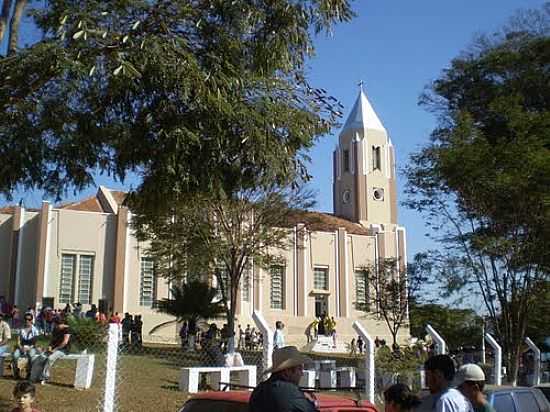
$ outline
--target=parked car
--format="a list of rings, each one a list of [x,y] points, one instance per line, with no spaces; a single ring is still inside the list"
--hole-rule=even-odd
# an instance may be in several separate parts
[[[219,392],[204,392],[194,396],[186,402],[180,412],[249,412],[248,404],[251,392],[247,391],[221,391]],[[371,403],[365,400],[355,400],[347,398],[327,395],[323,394],[315,394],[321,412],[377,412],[376,407]]]
[[[491,387],[486,390],[487,399],[497,412],[550,412],[550,404],[542,392],[538,389],[530,387],[504,387]]]
[[[539,389],[545,396],[550,403],[550,383],[545,383],[547,384],[543,384],[535,386],[535,388]]]

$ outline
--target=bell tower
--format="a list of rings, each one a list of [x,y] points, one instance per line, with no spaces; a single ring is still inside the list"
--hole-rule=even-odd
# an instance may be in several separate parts
[[[372,224],[397,224],[397,216],[395,150],[385,128],[376,114],[365,93],[361,81],[357,99],[339,135],[338,142],[333,154],[333,199],[335,215],[361,224],[366,227]]]

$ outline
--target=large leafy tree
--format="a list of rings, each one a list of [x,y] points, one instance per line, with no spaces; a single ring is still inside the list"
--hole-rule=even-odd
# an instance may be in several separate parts
[[[156,213],[151,214],[149,205],[138,197],[133,201],[134,211],[133,223],[139,238],[148,241],[148,252],[155,260],[159,276],[172,281],[181,282],[198,279],[216,284],[225,312],[229,331],[234,331],[234,326],[237,304],[243,283],[249,288],[253,277],[258,277],[260,268],[267,269],[273,263],[278,263],[281,258],[280,254],[296,241],[291,227],[299,210],[311,206],[311,195],[303,189],[272,184],[238,192],[230,196],[206,193],[183,197],[156,207]],[[228,351],[234,351],[234,340],[231,335]],[[248,282],[241,281],[246,275]],[[301,231],[296,236],[304,236]]]
[[[259,176],[279,183],[295,172],[305,175],[304,154],[317,138],[327,132],[339,114],[339,107],[323,89],[312,88],[305,77],[305,61],[313,52],[312,38],[315,33],[330,29],[334,23],[350,19],[352,14],[348,0],[254,1],[197,0],[191,1],[155,0],[74,1],[70,0],[49,0],[41,9],[31,10],[35,23],[45,33],[42,40],[0,61],[0,154],[5,161],[0,168],[0,192],[7,196],[17,187],[43,189],[50,195],[61,196],[68,188],[79,190],[92,183],[95,173],[104,172],[122,180],[131,171],[141,176],[140,193],[151,195],[151,204],[171,198],[174,193],[207,190],[228,192],[256,186]]]
[[[428,275],[431,271],[431,264],[423,254],[418,254],[413,262],[407,266],[393,258],[383,258],[371,264],[363,266],[357,275],[364,277],[361,282],[364,286],[363,296],[355,295],[361,299],[355,302],[357,309],[376,316],[384,322],[392,337],[392,346],[396,349],[399,330],[409,327],[409,304],[416,298],[421,286],[426,284],[429,279]]]
[[[533,292],[548,275],[550,253],[545,244],[550,238],[550,206],[548,190],[550,186],[550,71],[550,9],[545,8],[519,15],[495,37],[482,37],[467,51],[453,61],[437,80],[431,83],[420,103],[438,115],[439,124],[432,134],[432,141],[420,151],[412,155],[410,165],[406,172],[408,180],[408,206],[426,214],[435,235],[443,244],[441,267],[451,291],[461,290],[466,287],[479,293],[495,326],[496,333],[505,350],[511,383],[516,381],[519,354],[528,322],[529,308],[536,296]]]

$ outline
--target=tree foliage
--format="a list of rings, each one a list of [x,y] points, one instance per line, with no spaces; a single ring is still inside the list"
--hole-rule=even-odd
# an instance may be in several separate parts
[[[421,99],[421,104],[438,115],[438,127],[432,132],[432,141],[413,156],[406,172],[408,183],[408,206],[426,214],[428,222],[444,246],[439,260],[441,271],[452,290],[476,290],[482,298],[488,312],[497,326],[496,332],[505,349],[512,382],[516,379],[519,351],[524,338],[530,306],[535,296],[533,292],[541,280],[548,279],[550,253],[545,244],[550,238],[550,206],[548,190],[550,186],[550,95],[548,66],[550,62],[550,8],[521,14],[493,38],[481,36],[469,50],[453,60],[438,79],[431,84]]]
[[[44,189],[50,195],[60,196],[70,188],[79,190],[93,183],[94,174],[102,171],[122,180],[131,172],[141,176],[140,195],[149,195],[153,204],[180,192],[205,190],[233,192],[234,188],[253,187],[258,177],[277,182],[284,181],[289,174],[308,175],[304,168],[305,152],[318,137],[328,132],[340,114],[340,106],[322,89],[310,87],[305,74],[305,60],[314,53],[312,40],[315,33],[330,29],[335,23],[348,20],[353,16],[348,0],[281,0],[262,2],[213,0],[175,1],[115,0],[107,2],[96,0],[50,0],[42,7],[31,11],[35,24],[45,33],[42,40],[0,61],[0,153],[5,161],[0,169],[0,192],[8,197],[16,187]]]
[[[414,262],[407,266],[393,258],[385,258],[369,265],[363,266],[357,276],[364,276],[363,281],[365,285],[365,294],[363,302],[356,302],[356,306],[359,310],[379,316],[385,323],[392,336],[392,344],[397,346],[397,336],[401,328],[409,325],[409,304],[421,287],[428,279],[427,272],[431,268],[422,255],[417,255]]]
[[[466,346],[471,346],[480,347],[483,337],[482,327],[483,319],[471,309],[460,309],[432,303],[424,304],[418,304],[413,302],[410,306],[410,329],[411,335],[420,339],[424,339],[426,335],[426,325],[430,324],[438,331],[448,344],[450,350],[457,350],[461,347]]]
[[[219,298],[217,289],[210,287],[208,283],[196,279],[185,282],[179,282],[175,284],[170,288],[171,294],[170,298],[164,298],[154,303],[159,312],[174,316],[176,320],[163,323],[152,329],[151,333],[160,328],[172,323],[186,321],[191,321],[197,324],[202,320],[207,320],[221,317],[226,311]]]

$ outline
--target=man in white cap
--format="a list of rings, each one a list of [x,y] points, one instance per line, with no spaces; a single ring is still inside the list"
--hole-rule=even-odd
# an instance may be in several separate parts
[[[273,367],[267,370],[263,373],[272,373],[269,379],[259,384],[254,390],[250,399],[250,412],[316,412],[315,404],[305,396],[298,386],[303,373],[304,364],[311,361],[309,358],[303,355],[293,346],[287,346],[273,351]]]
[[[459,368],[456,379],[456,384],[461,392],[471,403],[474,409],[474,412],[495,412],[494,408],[487,402],[483,393],[485,382],[485,375],[481,367],[475,364],[466,364]]]

